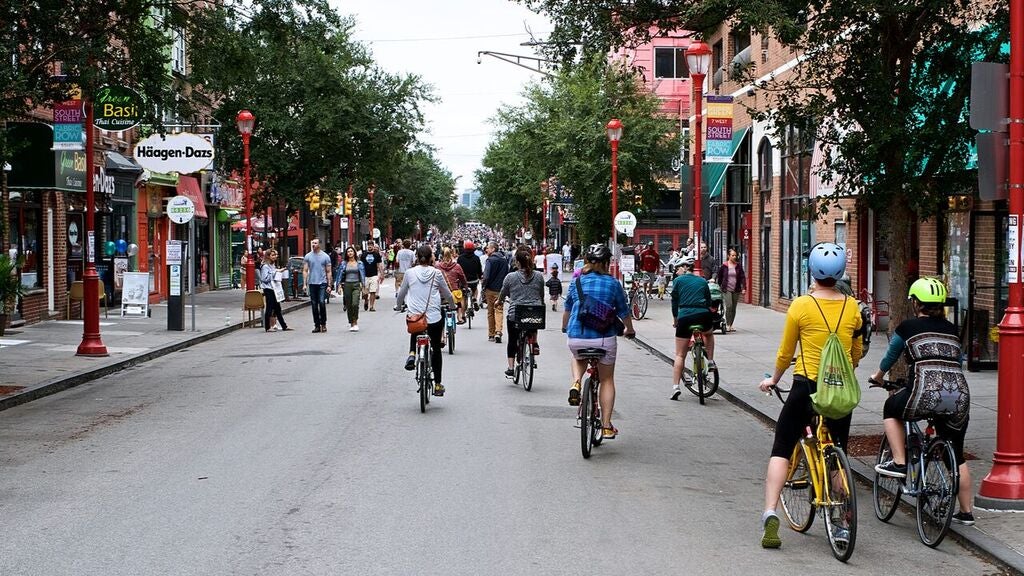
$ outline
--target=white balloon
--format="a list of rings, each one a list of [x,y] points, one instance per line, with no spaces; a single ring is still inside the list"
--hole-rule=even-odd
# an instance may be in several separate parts
[[[129,256],[133,256],[137,255],[138,251],[139,248],[137,244],[133,243],[131,243],[128,248],[128,252],[127,250]]]

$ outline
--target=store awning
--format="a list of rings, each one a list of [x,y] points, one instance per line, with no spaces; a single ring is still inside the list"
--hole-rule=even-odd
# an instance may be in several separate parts
[[[712,199],[721,196],[726,173],[730,163],[709,163],[705,162],[702,167],[701,173],[702,187],[702,192]],[[749,127],[744,127],[734,131],[731,144],[731,157],[734,157],[739,147],[749,130]]]
[[[177,190],[178,194],[189,198],[195,205],[196,213],[196,217],[206,219],[208,216],[206,211],[205,202],[198,181],[195,177],[178,175]]]
[[[137,174],[142,172],[142,167],[137,164],[132,160],[116,152],[110,151],[105,152],[105,170],[109,171],[112,170]]]

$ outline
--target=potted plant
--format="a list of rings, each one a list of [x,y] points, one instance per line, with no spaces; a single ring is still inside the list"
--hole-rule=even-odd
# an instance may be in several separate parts
[[[21,283],[17,273],[18,261],[5,254],[0,254],[0,336],[4,335],[9,315],[14,309],[18,298],[25,294],[25,288]]]

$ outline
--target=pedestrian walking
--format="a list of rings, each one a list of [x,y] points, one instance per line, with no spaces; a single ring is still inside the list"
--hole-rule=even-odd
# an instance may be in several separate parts
[[[739,260],[736,250],[729,248],[727,255],[727,260],[719,269],[716,277],[716,281],[723,291],[723,298],[726,309],[726,316],[727,332],[735,332],[733,325],[740,296],[743,292],[746,282],[744,270]]]
[[[409,238],[402,241],[402,248],[396,254],[395,288],[397,293],[402,283],[405,274],[410,267],[412,267],[416,258],[415,254],[411,249],[412,242]],[[394,310],[398,310],[397,305]]]
[[[362,292],[366,277],[364,264],[358,258],[355,248],[351,246],[344,251],[344,259],[341,265],[342,271],[341,276],[343,289],[343,300],[345,302],[347,317],[350,325],[349,332],[358,331],[359,300]]]
[[[276,250],[270,249],[264,253],[264,258],[260,270],[260,285],[265,297],[263,324],[265,331],[278,331],[277,327],[272,325],[273,318],[276,317],[278,323],[283,331],[291,331],[284,319],[280,303],[277,297],[275,283],[280,284],[276,276],[285,270],[275,266],[278,254]]]
[[[562,285],[559,276],[559,269],[557,265],[552,265],[550,270],[551,274],[550,278],[546,282],[553,311],[557,311],[557,304],[562,292]]]
[[[384,276],[385,266],[383,257],[375,241],[370,240],[367,246],[367,250],[362,254],[361,261],[363,263],[365,272],[364,285],[364,310],[375,311],[375,304],[379,294],[379,288]]]
[[[328,283],[332,276],[332,270],[329,256],[320,249],[320,239],[313,239],[311,243],[311,250],[303,257],[303,276],[306,280],[308,292],[310,296],[314,326],[313,333],[327,332],[326,293],[328,289]]]
[[[501,343],[502,334],[503,306],[498,297],[505,278],[509,271],[508,259],[498,250],[497,242],[491,241],[486,248],[487,258],[484,269],[483,284],[484,297],[487,305],[488,335],[489,341]]]
[[[718,269],[715,263],[715,258],[711,256],[710,252],[706,246],[702,246],[700,259],[703,278],[709,281],[714,277]]]

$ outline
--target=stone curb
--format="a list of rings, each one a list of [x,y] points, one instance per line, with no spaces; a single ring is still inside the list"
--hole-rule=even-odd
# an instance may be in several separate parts
[[[16,394],[0,399],[0,411],[8,409],[104,377],[122,370],[213,339],[243,328],[247,322],[243,321],[192,336],[187,339],[124,358],[118,361],[71,375],[55,378],[32,387]],[[282,308],[282,313],[288,313],[309,306],[309,301],[304,301]]]
[[[1020,554],[997,539],[981,531],[975,526],[963,526],[952,524],[947,535],[967,548],[984,555],[1007,570],[1019,576],[1024,576],[1024,557]],[[720,382],[717,394],[769,426],[775,426],[776,420],[748,403],[724,389],[724,383]],[[851,466],[859,481],[870,489],[874,480],[874,469],[851,457]],[[674,359],[637,336],[632,342],[670,365],[674,364]],[[904,513],[914,514],[915,504],[906,495],[902,495]]]

